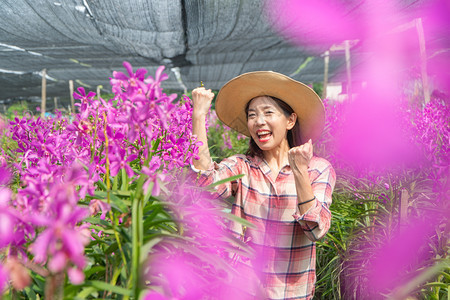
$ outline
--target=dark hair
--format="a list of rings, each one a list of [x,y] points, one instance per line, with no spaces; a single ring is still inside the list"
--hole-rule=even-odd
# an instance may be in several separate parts
[[[259,157],[263,157],[263,152],[256,143],[250,135],[249,147],[245,154],[252,157],[258,156]],[[295,133],[298,132],[299,124],[297,119],[294,127],[287,132],[287,138],[290,149],[291,148],[301,144],[297,142],[299,138],[295,138]],[[275,101],[276,103],[281,109],[286,117],[288,118],[294,111],[289,105],[280,99],[271,96],[267,96]],[[254,98],[247,103],[245,110],[248,119],[248,111],[250,103]]]

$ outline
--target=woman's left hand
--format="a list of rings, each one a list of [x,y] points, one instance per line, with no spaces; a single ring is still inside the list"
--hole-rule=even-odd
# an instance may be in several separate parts
[[[301,171],[306,171],[313,156],[313,147],[311,139],[308,142],[300,146],[295,147],[291,148],[288,152],[288,158],[291,168],[294,172],[296,171],[300,172]]]

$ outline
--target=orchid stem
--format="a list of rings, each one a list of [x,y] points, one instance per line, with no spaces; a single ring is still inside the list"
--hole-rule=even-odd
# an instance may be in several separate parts
[[[110,163],[108,154],[109,150],[109,146],[107,133],[106,128],[107,124],[106,115],[104,112],[103,115],[105,124],[104,127],[105,142],[106,172],[107,199],[107,203],[110,205],[111,204],[110,193],[111,189],[110,176],[110,172],[109,167]],[[120,251],[124,266],[126,266],[125,267],[127,271],[127,264],[125,256],[122,247],[121,243],[120,238],[116,229],[116,224],[115,217],[111,210],[110,209],[109,213],[112,223],[112,225],[115,237],[118,244],[118,247]]]
[[[97,135],[98,115],[98,108],[97,106],[95,122],[94,127],[94,135],[93,142],[91,146],[91,164],[93,163],[95,154],[95,144],[97,139]]]

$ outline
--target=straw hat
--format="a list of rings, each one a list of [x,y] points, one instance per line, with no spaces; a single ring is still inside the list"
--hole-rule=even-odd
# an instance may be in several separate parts
[[[247,103],[252,99],[259,96],[271,96],[282,100],[290,106],[297,115],[298,122],[300,127],[299,132],[301,143],[305,143],[311,138],[314,142],[319,138],[324,127],[325,121],[325,113],[323,104],[319,96],[308,86],[289,77],[282,74],[270,71],[258,71],[242,74],[232,79],[223,86],[219,92],[216,99],[215,107],[217,115],[222,122],[228,126],[245,135],[250,136],[247,125],[247,120],[245,110]]]

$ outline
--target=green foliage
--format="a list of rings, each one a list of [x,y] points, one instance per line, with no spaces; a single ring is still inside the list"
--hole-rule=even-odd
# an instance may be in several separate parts
[[[338,178],[338,182],[333,197],[333,202],[331,209],[333,217],[330,229],[325,238],[317,244],[317,262],[318,276],[316,298],[321,299],[404,299],[409,295],[414,295],[420,299],[446,299],[450,279],[449,272],[449,249],[448,228],[445,224],[445,217],[440,221],[435,234],[430,239],[428,244],[422,245],[420,252],[429,253],[429,259],[425,261],[416,260],[411,262],[398,279],[402,283],[393,290],[384,295],[377,295],[370,287],[367,267],[377,254],[378,249],[394,238],[399,231],[401,224],[399,208],[401,199],[402,191],[408,191],[409,198],[408,215],[420,217],[423,212],[437,210],[438,204],[427,197],[433,194],[433,182],[425,178],[420,173],[416,174],[406,171],[402,174],[394,176],[389,174],[375,182],[361,178],[357,179],[343,173]]]
[[[6,117],[11,120],[12,119],[17,115],[17,116],[22,117],[29,109],[28,105],[26,101],[23,101],[15,103],[8,108],[7,111]]]
[[[210,124],[208,135],[208,142],[211,156],[214,161],[219,162],[223,159],[230,156],[237,154],[241,154],[246,152],[248,148],[249,138],[237,133],[236,131],[232,130],[227,127],[215,116],[215,112],[211,112],[209,120]]]
[[[316,83],[318,82],[312,84],[314,85],[312,86],[314,91],[320,96],[322,96],[323,90],[323,83]]]
[[[359,202],[355,201],[354,196],[344,193],[335,193],[333,196],[333,203],[331,207],[332,219],[330,229],[325,238],[321,241],[317,242],[317,261],[318,279],[316,289],[316,297],[319,299],[342,299],[341,292],[341,287],[342,259],[347,250],[347,242],[357,227],[360,216],[364,214],[365,210],[365,206]]]

